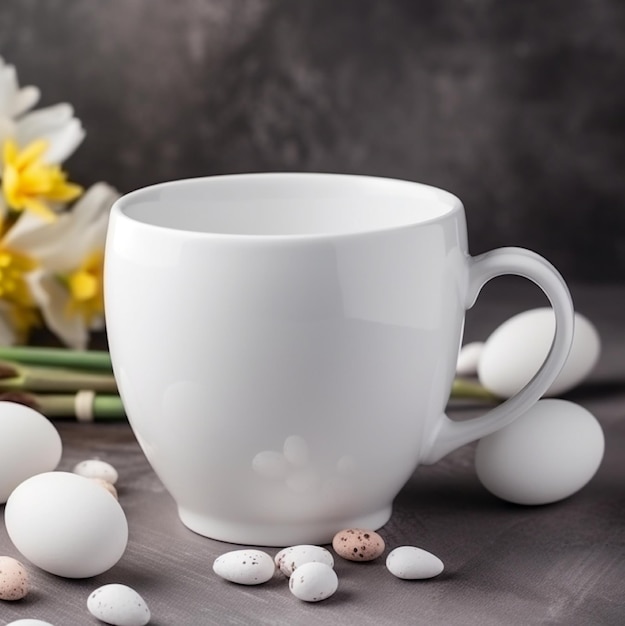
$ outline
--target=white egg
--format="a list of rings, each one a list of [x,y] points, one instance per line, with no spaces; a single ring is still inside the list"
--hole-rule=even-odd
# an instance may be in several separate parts
[[[495,394],[504,398],[511,397],[530,381],[537,372],[548,354],[555,332],[555,318],[551,308],[540,308],[523,312],[507,320],[492,333],[485,343],[478,363],[478,377],[483,386]],[[573,344],[565,365],[545,395],[552,396],[559,395],[573,388],[586,378],[595,365],[599,357],[601,344],[599,335],[593,324],[585,317],[576,312]]]
[[[40,473],[54,470],[60,461],[62,450],[61,438],[52,423],[41,414],[33,409],[24,405],[12,402],[0,401],[0,504],[5,502],[13,490],[26,479]]]
[[[284,549],[277,553],[274,559],[275,564],[285,576],[290,577],[295,569],[305,563],[310,562],[321,562],[331,567],[334,567],[334,560],[332,554],[326,549],[320,546],[312,545],[296,545]]]
[[[317,602],[327,599],[335,593],[338,587],[338,578],[334,570],[328,564],[317,562],[309,562],[301,565],[294,571],[289,580],[289,590],[299,599],[308,602]]]
[[[48,472],[31,477],[19,485],[11,494],[5,508],[5,523],[8,534],[17,549],[33,564],[50,573],[70,578],[79,578],[95,576],[109,569],[121,558],[127,545],[128,527],[125,515],[119,503],[107,492],[91,480],[69,472]]]
[[[118,472],[112,465],[99,459],[90,459],[82,461],[75,466],[72,471],[77,474],[89,478],[95,478],[103,480],[113,485],[115,485],[118,479]]]
[[[87,608],[94,617],[108,624],[115,626],[145,626],[151,619],[150,611],[144,599],[132,588],[122,584],[113,583],[102,586],[91,593],[87,601]]]
[[[255,585],[264,583],[271,579],[275,572],[275,564],[270,555],[262,551],[253,549],[244,549],[227,552],[216,558],[213,564],[213,571],[219,576],[231,582],[246,585]]]
[[[546,504],[566,498],[579,490],[594,476],[603,458],[604,446],[604,436],[600,425],[593,415],[583,407],[568,401],[556,399],[547,399],[540,401],[527,412],[512,423],[480,441],[477,446],[475,459],[477,475],[483,485],[496,496],[514,503],[528,505]]]
[[[54,626],[49,622],[45,622],[39,619],[30,619],[27,618],[23,619],[19,619],[13,622],[9,622],[6,626]]]
[[[387,557],[386,566],[390,573],[399,578],[409,580],[427,579],[439,575],[444,569],[444,564],[440,559],[431,553],[423,549],[413,546],[400,546],[391,551]]]
[[[461,347],[458,355],[456,367],[456,374],[459,376],[473,376],[477,374],[478,363],[484,346],[484,342],[471,342]]]

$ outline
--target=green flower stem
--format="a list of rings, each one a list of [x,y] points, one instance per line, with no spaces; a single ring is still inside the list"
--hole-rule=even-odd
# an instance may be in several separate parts
[[[23,391],[0,393],[0,400],[11,401],[26,405],[37,410],[50,419],[57,418],[79,418],[76,412],[76,394],[36,394]],[[104,421],[121,420],[126,418],[124,409],[120,396],[111,394],[95,395],[91,407],[91,418],[84,421]]]
[[[86,350],[73,350],[64,348],[19,346],[0,346],[0,360],[14,361],[20,363],[42,366],[74,368],[79,369],[112,372],[111,360],[108,351]]]
[[[109,373],[86,372],[62,368],[23,365],[7,361],[0,361],[0,392],[4,391],[19,390],[57,392],[68,392],[86,389],[104,393],[117,393],[117,387],[113,375]]]
[[[479,383],[460,378],[456,378],[453,383],[451,393],[451,399],[468,399],[485,400],[491,402],[500,402],[503,400],[488,390]]]

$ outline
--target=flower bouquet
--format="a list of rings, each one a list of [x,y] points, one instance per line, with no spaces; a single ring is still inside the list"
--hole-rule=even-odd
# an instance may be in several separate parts
[[[86,189],[69,180],[61,164],[77,149],[86,135],[70,104],[62,103],[35,110],[41,94],[35,86],[20,87],[15,67],[7,64],[0,57],[0,352],[0,399],[16,399],[53,412],[71,414],[68,399],[51,398],[48,393],[62,391],[64,396],[82,390],[111,393],[117,413],[121,411],[107,353],[89,354],[86,350],[92,332],[104,328],[102,279],[104,244],[110,207],[119,195],[110,185],[100,182]],[[28,343],[32,330],[37,327],[45,327],[67,348],[36,350],[26,347],[8,347]]]

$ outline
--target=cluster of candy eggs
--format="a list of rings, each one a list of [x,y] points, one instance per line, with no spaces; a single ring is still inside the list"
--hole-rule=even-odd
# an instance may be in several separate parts
[[[576,313],[573,344],[565,365],[545,395],[551,397],[541,400],[515,421],[480,441],[477,446],[475,459],[477,476],[485,488],[500,498],[517,504],[536,505],[551,503],[568,497],[586,485],[597,471],[603,457],[605,443],[602,429],[595,417],[583,407],[573,402],[552,397],[568,392],[583,381],[593,369],[599,357],[601,347],[599,334],[593,324],[581,314]],[[474,342],[463,346],[458,358],[457,371],[458,376],[476,376],[484,388],[502,399],[511,397],[531,380],[548,354],[555,331],[555,318],[552,309],[540,308],[523,312],[509,319],[495,330],[484,343]]]
[[[246,585],[256,585],[268,582],[279,572],[289,580],[289,589],[294,596],[306,602],[318,602],[329,598],[337,591],[339,584],[338,576],[334,570],[334,556],[327,548],[315,545],[297,545],[282,549],[272,558],[268,553],[256,549],[234,550],[221,555],[213,562],[213,570],[220,577],[231,582]],[[394,576],[405,579],[422,579],[434,577],[443,572],[443,563],[434,555],[422,549],[411,546],[401,546],[391,551],[386,558],[386,568]],[[363,529],[345,529],[335,535],[332,544],[335,554],[350,561],[361,562],[371,561],[380,557],[385,552],[385,541],[376,531]]]
[[[54,425],[40,413],[26,406],[11,402],[0,402],[0,503],[6,502],[4,516],[7,533],[17,550],[32,564],[47,572],[68,578],[85,578],[101,574],[117,563],[125,551],[128,539],[128,524],[123,510],[118,502],[115,484],[119,473],[108,463],[97,458],[79,462],[71,472],[55,471],[62,454],[61,439]],[[101,587],[89,595],[87,609],[101,621],[111,624],[121,623],[142,626],[150,620],[150,613],[144,600],[132,588],[119,584],[112,584]],[[0,556],[0,600],[11,601],[20,600],[28,594],[30,585],[28,571],[24,564],[11,556]],[[47,624],[38,620],[18,620],[18,624]]]

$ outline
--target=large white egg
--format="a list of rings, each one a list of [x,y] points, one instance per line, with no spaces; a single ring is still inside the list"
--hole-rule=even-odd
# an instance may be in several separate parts
[[[595,474],[602,460],[604,451],[604,437],[602,429],[595,417],[583,407],[568,401],[557,399],[546,399],[538,402],[526,413],[509,425],[479,441],[476,450],[475,464],[479,480],[493,494],[510,502],[527,505],[536,505],[554,502],[568,497],[586,485]]]
[[[8,535],[22,555],[41,569],[60,576],[71,578],[83,578],[97,575],[114,566],[124,553],[128,538],[128,526],[124,512],[115,498],[90,479],[69,472],[48,472],[31,477],[17,487],[10,496],[5,506],[5,522]]]
[[[14,402],[0,401],[0,504],[5,502],[15,487],[28,478],[40,473],[54,470],[60,461],[62,450],[61,438],[52,423],[40,413],[29,407]]]
[[[479,358],[478,369],[478,377],[483,386],[493,393],[504,398],[511,397],[529,382],[538,371],[548,354],[555,332],[555,317],[551,308],[539,308],[526,311],[509,319],[496,329],[486,341]],[[600,353],[600,337],[594,326],[587,318],[576,312],[573,344],[565,365],[544,396],[557,396],[575,387],[590,373],[597,361]]]

